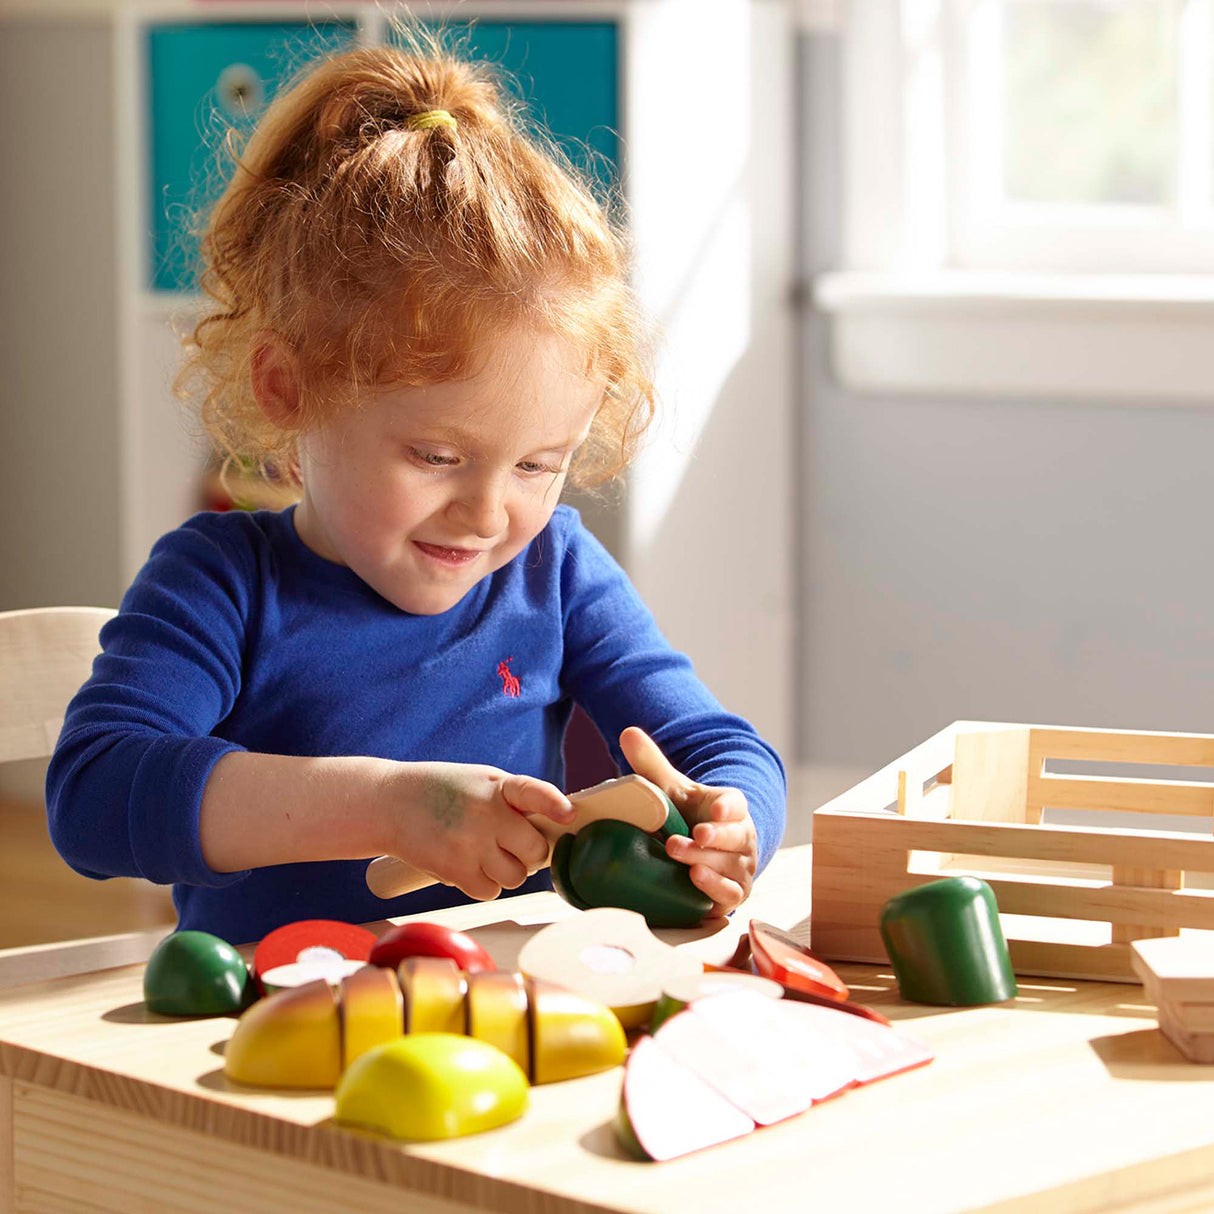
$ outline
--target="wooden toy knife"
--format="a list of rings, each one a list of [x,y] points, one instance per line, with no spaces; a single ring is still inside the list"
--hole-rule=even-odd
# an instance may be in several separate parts
[[[559,823],[541,814],[527,814],[528,821],[549,841],[549,856],[541,867],[550,863],[552,847],[562,835],[574,833],[590,822],[603,819],[612,819],[627,822],[649,833],[687,833],[686,825],[672,803],[656,785],[641,776],[633,774],[608,781],[569,795],[576,814],[568,823]],[[380,898],[389,899],[438,883],[437,878],[395,857],[381,856],[371,861],[366,872],[367,886]]]

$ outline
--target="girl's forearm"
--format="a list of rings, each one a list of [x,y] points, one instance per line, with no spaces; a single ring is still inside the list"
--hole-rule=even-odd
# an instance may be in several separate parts
[[[370,757],[294,757],[238,751],[225,755],[215,764],[204,788],[200,811],[199,829],[203,859],[216,872],[231,872],[281,863],[368,858],[388,851],[393,834],[383,812],[381,792],[387,769],[398,765]]]

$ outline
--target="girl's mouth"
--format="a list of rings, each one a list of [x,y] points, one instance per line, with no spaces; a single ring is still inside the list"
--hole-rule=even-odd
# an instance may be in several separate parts
[[[466,565],[480,555],[479,550],[460,548],[452,548],[426,543],[419,541],[414,541],[415,545],[421,550],[423,554],[440,563],[451,566],[457,566]]]

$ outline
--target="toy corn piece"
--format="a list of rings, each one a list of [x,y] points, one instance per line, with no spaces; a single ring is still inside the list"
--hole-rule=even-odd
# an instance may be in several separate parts
[[[1003,1001],[1014,997],[1017,989],[992,887],[984,881],[967,875],[933,881],[896,895],[885,904],[880,915],[880,932],[904,1000],[932,1005],[973,1006]]]

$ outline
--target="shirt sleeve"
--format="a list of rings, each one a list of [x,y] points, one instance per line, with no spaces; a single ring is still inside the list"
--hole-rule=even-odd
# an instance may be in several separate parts
[[[572,522],[560,573],[565,649],[562,676],[565,693],[584,708],[604,737],[618,766],[628,769],[617,742],[622,729],[634,724],[649,733],[675,767],[692,779],[705,784],[736,787],[744,793],[757,832],[760,870],[770,861],[784,833],[786,809],[786,776],[778,754],[744,718],[728,713],[696,675],[689,658],[671,647],[622,569],[570,511]]]
[[[240,688],[244,643],[256,558],[236,525],[219,525],[200,516],[160,540],[123,599],[119,612],[101,631],[102,652],[95,660],[91,676],[72,700],[47,774],[46,797],[51,840],[70,867],[89,877],[138,876],[156,882],[219,886],[234,883],[249,873],[217,873],[204,862],[199,839],[199,811],[203,788],[217,760],[240,747],[211,733],[230,712]]]

